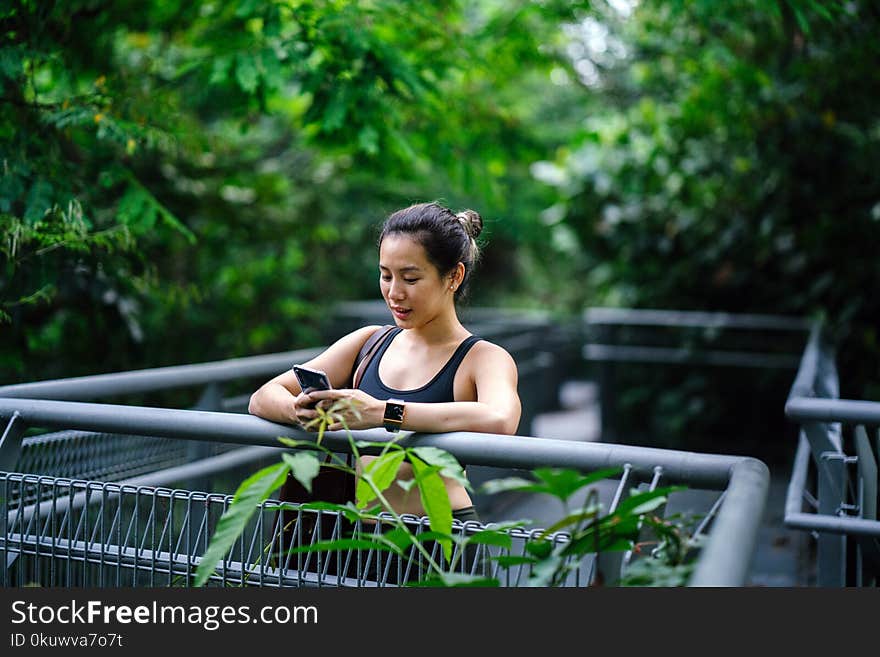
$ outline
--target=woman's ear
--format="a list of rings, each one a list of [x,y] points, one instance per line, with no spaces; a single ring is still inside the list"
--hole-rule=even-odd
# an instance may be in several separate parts
[[[450,289],[455,292],[461,284],[464,278],[465,271],[465,267],[463,263],[459,262],[456,266],[452,271],[450,275]]]

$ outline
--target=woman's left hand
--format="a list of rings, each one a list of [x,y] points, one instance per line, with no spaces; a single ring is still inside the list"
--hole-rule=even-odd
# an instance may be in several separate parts
[[[347,426],[349,430],[366,429],[382,426],[384,411],[384,403],[358,389],[335,389],[331,390],[310,391],[310,398],[317,401],[316,407],[327,410],[336,402],[340,400],[348,400],[349,404],[342,404],[333,412],[335,421],[328,425],[327,430],[331,431],[342,430]]]

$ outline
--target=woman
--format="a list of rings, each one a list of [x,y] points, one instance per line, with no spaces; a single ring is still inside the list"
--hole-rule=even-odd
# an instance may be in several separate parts
[[[370,325],[348,334],[305,365],[326,372],[334,390],[303,393],[292,371],[286,372],[269,381],[252,395],[248,412],[276,422],[306,424],[317,416],[316,404],[328,405],[339,399],[353,400],[360,413],[359,418],[350,412],[344,418],[350,430],[382,427],[423,432],[467,431],[504,434],[515,434],[522,409],[517,392],[517,370],[513,359],[503,348],[471,335],[458,320],[455,303],[467,290],[478,253],[476,240],[483,227],[479,214],[469,209],[457,214],[436,203],[423,203],[397,211],[386,220],[379,241],[380,291],[394,318],[397,327],[386,337],[364,372],[357,389],[350,389],[354,361],[364,344],[380,327]],[[383,493],[391,507],[399,513],[425,515],[417,489],[393,485]],[[478,519],[467,490],[455,480],[444,478],[454,517],[464,521]],[[397,474],[398,481],[413,478],[412,467],[404,462]],[[359,471],[374,457],[363,456],[358,465]],[[328,426],[329,430],[343,429],[341,422]]]

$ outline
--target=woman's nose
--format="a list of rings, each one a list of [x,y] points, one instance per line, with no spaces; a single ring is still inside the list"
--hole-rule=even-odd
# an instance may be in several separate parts
[[[400,282],[393,281],[390,286],[389,291],[389,297],[397,299],[403,298],[404,294],[404,289],[402,283]]]

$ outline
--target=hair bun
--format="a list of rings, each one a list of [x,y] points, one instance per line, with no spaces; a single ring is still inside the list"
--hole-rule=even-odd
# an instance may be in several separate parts
[[[483,222],[479,213],[470,209],[466,209],[456,214],[456,216],[463,226],[466,232],[472,239],[476,239],[482,231],[483,227]]]

